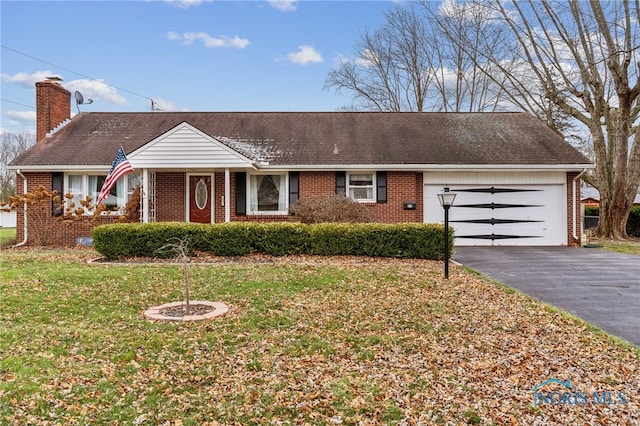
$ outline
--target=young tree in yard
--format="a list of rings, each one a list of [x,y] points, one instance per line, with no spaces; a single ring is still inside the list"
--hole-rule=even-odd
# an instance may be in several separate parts
[[[502,45],[491,44],[488,49],[481,49],[476,65],[498,84],[504,84],[513,102],[538,115],[548,114],[547,123],[567,137],[569,129],[558,124],[570,119],[584,129],[584,139],[590,142],[589,151],[593,153],[596,167],[593,173],[583,175],[583,179],[600,191],[600,219],[596,233],[603,238],[626,239],[626,222],[640,183],[640,135],[638,130],[640,84],[638,80],[640,55],[639,3],[626,1],[601,2],[594,0],[589,2],[577,1],[525,0],[517,2],[501,2],[479,0],[465,3],[447,2],[449,7],[468,8],[484,8],[495,25],[501,25],[509,30],[501,39]],[[463,37],[455,37],[456,42],[468,52],[477,52],[476,45]],[[495,55],[495,52],[514,52],[513,45],[518,47],[517,54],[511,58]]]
[[[169,242],[158,249],[157,251],[161,253],[164,252],[168,252],[181,259],[183,263],[183,281],[185,292],[185,305],[184,312],[185,316],[189,316],[191,314],[190,309],[190,296],[189,273],[190,250],[189,245],[190,242],[188,237],[184,236],[185,237],[174,237],[169,240],[174,242]]]
[[[0,135],[0,201],[8,202],[10,196],[15,195],[15,172],[7,170],[7,165],[31,146],[35,143],[35,134],[28,132],[18,133],[2,132]]]

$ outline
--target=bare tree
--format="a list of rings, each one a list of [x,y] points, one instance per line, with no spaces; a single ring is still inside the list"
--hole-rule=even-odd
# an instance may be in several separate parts
[[[183,263],[183,281],[185,292],[185,296],[184,315],[188,317],[191,313],[190,306],[190,295],[189,272],[189,264],[191,251],[189,247],[190,241],[187,236],[181,237],[173,237],[168,240],[176,242],[169,242],[156,250],[159,253],[167,252],[173,254],[175,257],[179,257]]]
[[[333,88],[337,91],[346,90],[352,92],[355,101],[359,103],[355,109],[387,111],[422,111],[425,104],[426,92],[429,82],[427,51],[425,44],[427,39],[424,21],[411,8],[397,8],[385,13],[386,23],[371,34],[367,29],[355,47],[357,59],[342,59],[337,69],[331,71],[325,82],[325,89]]]
[[[496,78],[490,79],[479,67],[480,49],[489,50],[495,55],[508,53],[494,51],[504,31],[503,27],[496,24],[485,8],[458,6],[449,2],[442,3],[424,0],[421,3],[426,13],[425,18],[430,28],[429,48],[433,53],[429,71],[433,74],[433,84],[431,88],[432,110],[457,112],[468,111],[491,111],[513,109],[513,104],[506,102],[505,85]],[[464,45],[458,40],[465,40]]]
[[[357,104],[350,109],[393,111],[493,111],[505,108],[504,86],[496,83],[477,69],[477,58],[469,58],[470,52],[451,41],[455,34],[464,35],[467,40],[475,39],[478,46],[486,48],[490,40],[498,40],[503,30],[479,14],[470,20],[468,15],[448,16],[445,23],[434,3],[424,2],[425,9],[421,10],[414,4],[396,6],[385,13],[385,23],[372,33],[366,30],[355,46],[356,59],[343,59],[337,68],[330,72],[325,82],[325,89],[332,88],[339,92],[343,90],[351,92]],[[449,32],[449,38],[444,34],[445,30]]]
[[[502,39],[504,49],[510,51],[515,44],[520,52],[508,61],[493,54],[502,49],[482,50],[478,67],[497,83],[504,83],[514,103],[520,101],[525,109],[548,115],[548,123],[564,134],[568,134],[568,128],[558,125],[569,118],[585,129],[584,139],[589,140],[596,163],[595,171],[582,177],[600,191],[600,219],[596,232],[600,237],[626,239],[626,222],[640,183],[640,139],[638,128],[640,85],[638,81],[640,38],[638,23],[640,16],[640,3],[627,1],[601,2],[594,0],[587,2],[576,1],[526,0],[515,2],[497,2],[480,0],[470,4],[492,10],[509,32]],[[468,52],[475,48],[468,41],[458,38],[461,47]],[[496,70],[501,70],[496,79]]]
[[[15,195],[15,173],[7,169],[7,165],[31,146],[35,143],[35,134],[30,132],[14,133],[4,132],[0,134],[0,202],[8,202],[10,196]]]

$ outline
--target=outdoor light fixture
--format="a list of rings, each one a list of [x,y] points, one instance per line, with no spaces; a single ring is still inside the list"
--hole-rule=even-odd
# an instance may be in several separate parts
[[[445,187],[443,192],[437,194],[440,203],[444,210],[444,268],[445,278],[448,279],[449,277],[449,247],[448,216],[449,208],[453,205],[456,195],[455,193],[449,191],[449,187]]]

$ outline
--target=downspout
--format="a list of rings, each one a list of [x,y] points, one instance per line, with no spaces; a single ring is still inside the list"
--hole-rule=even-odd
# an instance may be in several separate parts
[[[24,210],[23,215],[23,226],[24,240],[19,243],[14,245],[13,247],[18,247],[22,246],[26,244],[28,239],[27,213],[27,204],[25,203],[23,207]],[[16,169],[16,173],[22,177],[23,181],[23,194],[26,194],[28,189],[27,180],[25,176],[22,173],[20,169]]]
[[[578,241],[578,244],[581,244],[581,239],[577,235],[577,222],[576,218],[577,206],[580,200],[576,199],[575,194],[576,196],[577,190],[577,183],[581,176],[587,172],[587,169],[583,169],[583,171],[578,174],[573,180],[573,194],[572,211],[573,233],[573,238]]]

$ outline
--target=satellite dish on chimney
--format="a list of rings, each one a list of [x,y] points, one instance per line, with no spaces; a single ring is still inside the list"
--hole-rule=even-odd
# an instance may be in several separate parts
[[[84,104],[89,104],[93,103],[93,99],[87,99],[86,103],[83,96],[79,91],[75,91],[75,95],[74,93],[77,109],[78,109],[78,113],[80,113],[79,105]]]

